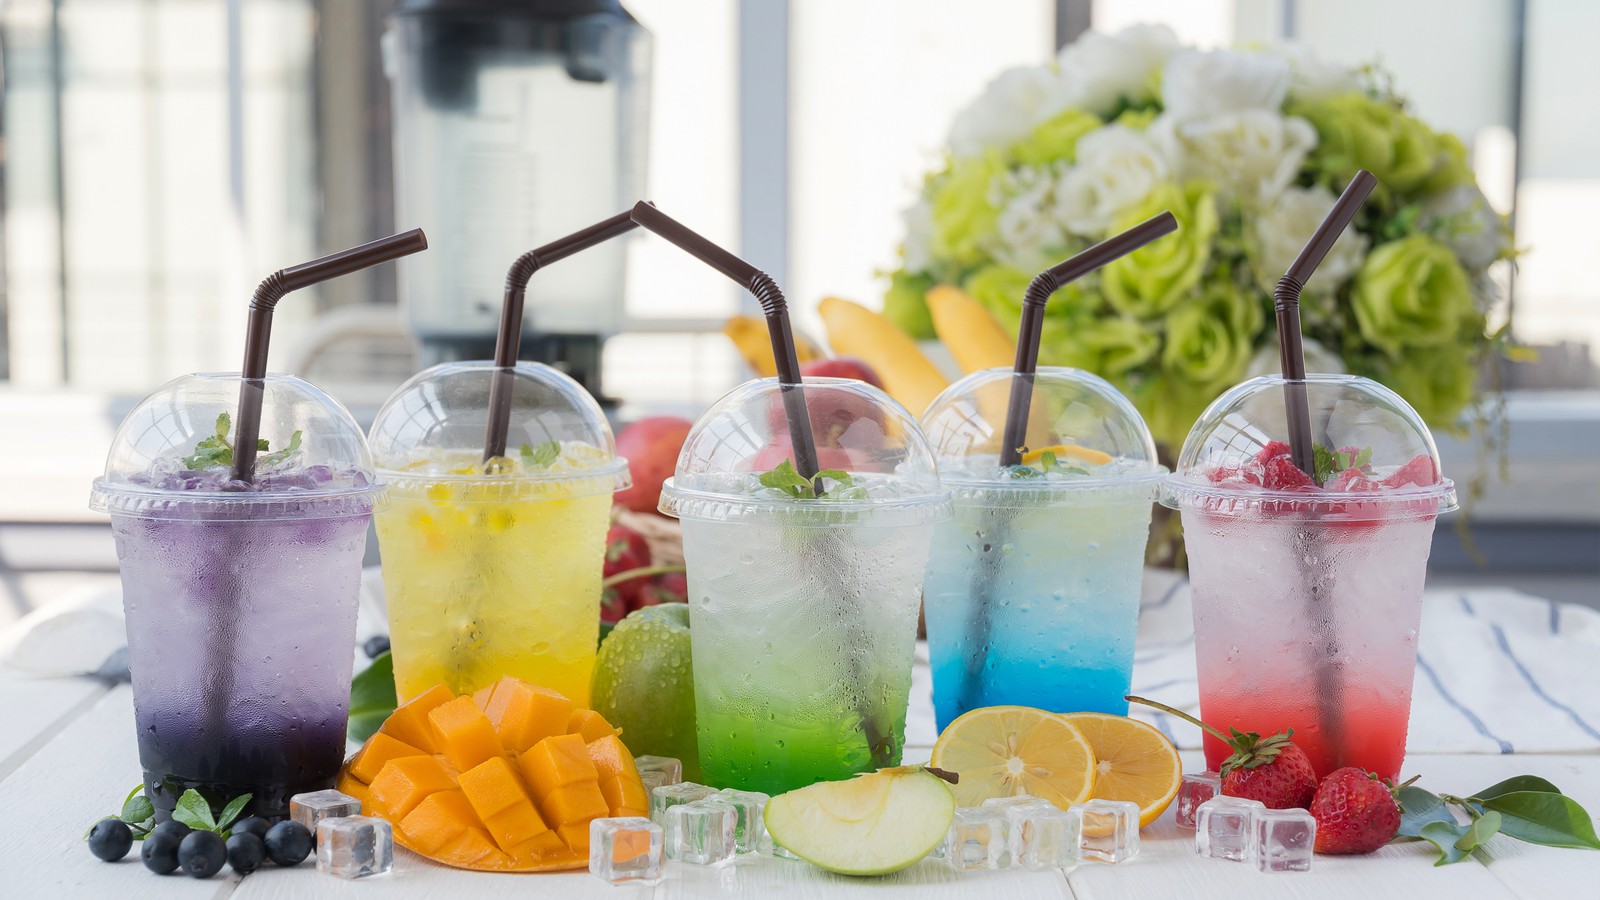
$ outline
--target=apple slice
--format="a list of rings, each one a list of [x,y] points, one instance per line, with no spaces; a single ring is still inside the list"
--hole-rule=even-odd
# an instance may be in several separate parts
[[[885,769],[843,781],[819,783],[774,797],[766,804],[764,818],[767,831],[778,844],[803,859],[826,870],[847,875],[884,875],[904,869],[923,859],[946,836],[955,812],[955,798],[944,780],[921,767],[905,766]]]

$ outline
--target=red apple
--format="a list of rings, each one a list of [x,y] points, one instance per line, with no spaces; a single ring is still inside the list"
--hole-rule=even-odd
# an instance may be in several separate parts
[[[851,357],[838,357],[810,361],[801,365],[801,376],[843,378],[863,381],[881,390],[884,386],[875,371],[862,361]]]
[[[789,442],[788,433],[784,431],[774,436],[774,442],[761,450],[754,459],[751,466],[752,471],[763,473],[771,470],[786,460],[793,462],[793,449]],[[847,471],[857,471],[870,470],[869,460],[853,457],[851,452],[839,447],[818,446],[819,469],[835,469]]]
[[[609,578],[620,573],[649,566],[651,559],[648,543],[640,533],[624,525],[614,524],[607,533],[603,577]],[[647,578],[639,577],[621,582],[606,590],[616,592],[619,607],[623,613],[632,608],[639,593],[647,582]]]
[[[804,393],[815,441],[818,447],[860,447],[879,444],[885,421],[882,409],[853,391],[839,386],[826,385],[808,386]],[[861,381],[881,389],[877,375],[863,363],[850,357],[811,361],[801,366],[802,378],[841,378]],[[779,400],[774,402],[768,413],[769,424],[774,433],[788,430],[783,404]],[[875,423],[875,427],[857,428],[857,422],[863,419]],[[847,439],[846,432],[856,431]]]
[[[617,437],[617,452],[628,459],[633,485],[615,495],[615,503],[637,512],[656,512],[662,484],[674,471],[679,454],[692,426],[688,420],[677,417],[659,416],[639,420],[625,427]]]

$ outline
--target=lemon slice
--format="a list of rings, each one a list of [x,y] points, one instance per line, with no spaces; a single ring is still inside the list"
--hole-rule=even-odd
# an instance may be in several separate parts
[[[1147,826],[1157,819],[1174,799],[1182,781],[1182,767],[1177,751],[1164,735],[1154,727],[1141,721],[1121,716],[1087,712],[1062,715],[1062,719],[1075,726],[1089,744],[1097,762],[1092,794],[1093,798],[1136,802],[1141,808],[1140,827]]]
[[[1072,445],[1054,445],[1030,451],[1023,455],[1022,462],[1029,465],[1039,462],[1045,452],[1050,452],[1059,458],[1065,457],[1075,459],[1082,462],[1097,465],[1113,462],[1113,457],[1101,451],[1074,444]]]
[[[1062,809],[1091,798],[1095,772],[1095,759],[1090,746],[1078,729],[1059,715],[1028,707],[1000,706],[975,709],[961,716],[944,729],[933,747],[931,766],[960,774],[959,783],[951,788],[960,807],[978,806],[987,799],[1025,794],[1045,799]]]

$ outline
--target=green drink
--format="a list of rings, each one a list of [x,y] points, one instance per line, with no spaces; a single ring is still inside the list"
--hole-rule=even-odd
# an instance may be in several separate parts
[[[899,763],[923,575],[935,524],[949,515],[949,502],[937,482],[931,455],[913,419],[890,399],[863,383],[829,379],[806,384],[806,400],[814,422],[830,421],[841,427],[817,428],[821,465],[841,477],[824,477],[821,499],[805,487],[763,484],[761,476],[788,460],[787,434],[768,410],[776,409],[778,386],[772,379],[745,384],[719,402],[691,431],[675,476],[665,486],[661,509],[682,519],[688,575],[698,740],[703,780],[710,785],[777,793]]]

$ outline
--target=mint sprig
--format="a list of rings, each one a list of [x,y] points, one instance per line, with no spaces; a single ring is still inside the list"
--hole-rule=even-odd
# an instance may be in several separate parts
[[[1364,470],[1370,465],[1372,454],[1371,446],[1357,451],[1333,450],[1318,444],[1313,445],[1314,469],[1313,476],[1318,485],[1324,484],[1342,472],[1352,469]]]
[[[209,803],[195,789],[188,789],[180,797],[171,817],[192,829],[212,831],[225,838],[229,835],[229,828],[235,822],[254,795],[248,793],[235,798],[226,805],[219,817],[213,817]],[[143,840],[155,826],[155,811],[153,803],[145,792],[145,786],[141,783],[128,794],[118,815],[105,818],[116,818],[127,824],[136,840]],[[86,841],[93,829],[92,824],[83,836]]]
[[[862,499],[866,497],[866,486],[857,478],[842,470],[834,469],[821,470],[811,479],[806,479],[795,469],[790,460],[786,459],[767,472],[761,474],[758,479],[762,486],[780,491],[794,499],[820,499],[828,500],[843,500]],[[826,482],[834,482],[831,486]]]
[[[1430,841],[1441,851],[1434,865],[1445,865],[1465,860],[1497,833],[1530,843],[1554,847],[1600,849],[1600,837],[1596,836],[1591,818],[1580,804],[1561,793],[1554,784],[1537,776],[1523,775],[1498,783],[1466,797],[1434,793],[1407,783],[1395,792],[1403,813],[1397,837]],[[1466,817],[1466,823],[1458,822],[1458,813]]]
[[[541,442],[536,446],[525,443],[520,446],[519,454],[525,467],[542,469],[547,468],[556,461],[561,452],[561,444],[553,439]]]
[[[217,417],[214,433],[197,442],[194,453],[181,459],[186,468],[192,470],[232,466],[234,457],[234,444],[228,439],[232,429],[230,413],[222,412]],[[289,445],[283,449],[259,458],[258,465],[269,466],[280,464],[300,449],[303,434],[297,429],[291,437]],[[257,451],[264,453],[271,448],[268,439],[257,438]]]
[[[1012,478],[1037,478],[1053,472],[1062,474],[1083,475],[1091,474],[1086,467],[1073,463],[1065,463],[1058,458],[1057,454],[1050,450],[1045,450],[1041,452],[1038,466],[1018,465],[1008,468]]]

